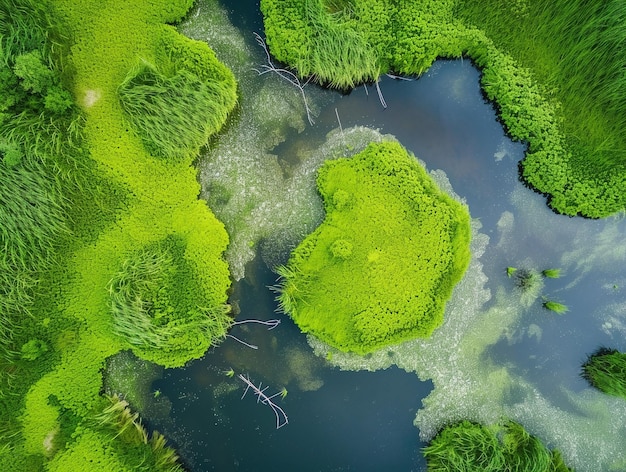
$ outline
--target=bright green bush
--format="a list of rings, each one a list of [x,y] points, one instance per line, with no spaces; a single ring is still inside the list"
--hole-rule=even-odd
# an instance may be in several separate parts
[[[567,472],[572,471],[564,463],[559,452],[549,450],[535,437],[531,435],[519,424],[509,420],[502,425],[485,426],[467,421],[444,427],[423,451],[427,461],[429,472],[459,472],[463,471],[498,472]]]
[[[439,190],[420,164],[397,143],[372,144],[361,153],[351,158],[329,161],[320,169],[317,182],[327,213],[324,222],[293,251],[287,266],[279,270],[283,278],[279,298],[282,307],[303,330],[342,350],[364,353],[414,337],[428,337],[434,329],[442,323],[445,303],[469,263],[469,215],[466,208]]]
[[[607,394],[621,397],[626,399],[626,354],[613,349],[601,348],[588,357],[586,361],[582,366],[582,371],[581,375],[594,387]]]

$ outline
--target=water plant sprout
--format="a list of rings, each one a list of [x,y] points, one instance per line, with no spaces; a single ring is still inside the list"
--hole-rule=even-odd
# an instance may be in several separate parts
[[[569,309],[567,306],[559,302],[554,301],[552,300],[544,299],[542,306],[546,309],[550,311],[552,311],[560,315],[565,314]]]

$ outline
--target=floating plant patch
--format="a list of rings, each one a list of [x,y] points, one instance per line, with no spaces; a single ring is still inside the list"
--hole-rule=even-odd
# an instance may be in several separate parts
[[[445,304],[454,286],[461,278],[469,263],[470,221],[468,209],[442,192],[419,163],[396,142],[370,144],[365,150],[352,158],[329,161],[320,169],[317,182],[327,213],[324,222],[292,252],[289,262],[279,270],[284,279],[279,289],[281,306],[304,332],[308,332],[339,349],[363,354],[387,345],[417,337],[427,338],[442,322]]]

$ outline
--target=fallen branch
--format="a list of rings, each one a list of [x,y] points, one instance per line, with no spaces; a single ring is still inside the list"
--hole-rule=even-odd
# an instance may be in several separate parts
[[[267,326],[269,331],[277,327],[280,323],[280,319],[265,320],[251,319],[246,320],[242,320],[233,322],[232,325],[241,325],[249,323],[255,323]],[[248,343],[229,333],[226,336],[252,349],[258,349],[258,346]]]
[[[273,72],[283,79],[287,81],[299,90],[303,99],[308,121],[312,126],[314,122],[311,111],[309,107],[304,88],[309,83],[313,76],[312,76],[303,84],[295,74],[288,70],[276,67],[272,61],[270,53],[264,40],[260,35],[255,32],[254,35],[257,42],[264,50],[266,57],[267,64],[262,64],[259,69],[254,69],[259,75],[263,75],[269,72]]]
[[[261,389],[262,384],[261,382],[257,388],[247,375],[239,374],[238,377],[246,384],[246,388],[241,398],[242,400],[250,389],[253,391],[257,397],[257,402],[266,405],[270,407],[274,413],[276,418],[276,430],[289,423],[286,414],[283,409],[274,403],[272,399],[278,396],[283,395],[282,391],[278,392],[273,395],[268,397],[265,392],[270,386]]]

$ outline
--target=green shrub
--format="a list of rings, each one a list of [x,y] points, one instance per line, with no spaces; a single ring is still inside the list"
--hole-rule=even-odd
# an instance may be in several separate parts
[[[43,354],[48,351],[48,346],[44,341],[37,339],[33,339],[22,345],[21,350],[21,359],[32,361],[37,359]]]
[[[626,354],[613,349],[601,348],[588,357],[586,361],[582,366],[582,371],[581,375],[594,387],[607,394],[621,397],[626,399]]]
[[[397,143],[389,142],[369,145],[366,150],[352,158],[329,161],[320,169],[317,182],[327,213],[325,221],[293,251],[286,267],[279,270],[282,279],[279,298],[282,309],[291,316],[301,329],[342,350],[364,353],[414,337],[428,337],[443,320],[444,306],[454,286],[461,278],[469,262],[469,215],[466,208],[441,192],[418,162]]]
[[[444,427],[423,451],[427,461],[429,472],[477,471],[484,472],[565,472],[572,471],[564,463],[559,451],[550,451],[535,437],[531,435],[519,424],[509,420],[502,425],[485,426],[467,421]]]

